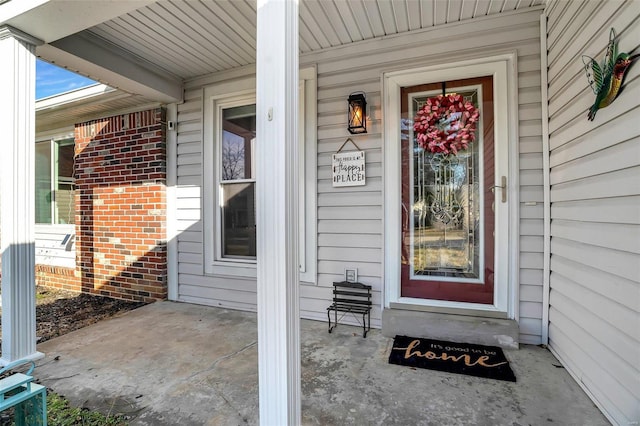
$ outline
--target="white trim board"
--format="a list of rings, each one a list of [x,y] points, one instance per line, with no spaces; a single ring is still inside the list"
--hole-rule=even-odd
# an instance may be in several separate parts
[[[540,17],[541,69],[541,92],[542,124],[542,131],[543,179],[543,207],[544,211],[543,216],[544,223],[543,238],[543,295],[542,318],[542,344],[549,344],[549,307],[550,285],[550,273],[551,213],[550,190],[550,164],[549,131],[548,81],[547,44],[547,16],[544,12]]]
[[[177,135],[176,124],[173,129],[166,128],[166,231],[165,240],[167,244],[167,282],[168,300],[177,301],[179,296],[178,283],[178,237],[177,222],[176,218],[177,214],[177,198],[176,194],[177,178]],[[177,124],[178,108],[176,103],[166,105],[166,118],[167,122],[171,121]]]

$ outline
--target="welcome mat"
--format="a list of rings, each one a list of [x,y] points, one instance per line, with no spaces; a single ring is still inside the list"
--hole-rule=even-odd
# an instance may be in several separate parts
[[[488,346],[401,336],[396,335],[389,359],[389,363],[399,365],[421,368],[494,379],[515,382],[516,378],[501,348],[494,346]]]

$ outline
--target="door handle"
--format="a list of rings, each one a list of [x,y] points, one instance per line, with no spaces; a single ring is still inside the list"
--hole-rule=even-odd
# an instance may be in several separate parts
[[[507,199],[507,180],[506,176],[502,176],[501,179],[501,185],[496,185],[490,188],[493,193],[497,187],[498,188],[502,189],[501,194],[501,201],[502,203],[506,203]]]

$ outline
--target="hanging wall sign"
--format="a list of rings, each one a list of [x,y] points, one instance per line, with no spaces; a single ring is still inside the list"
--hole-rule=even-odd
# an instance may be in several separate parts
[[[351,151],[349,152],[338,152],[333,154],[332,159],[333,181],[333,187],[361,186],[366,184],[365,165],[365,151]]]

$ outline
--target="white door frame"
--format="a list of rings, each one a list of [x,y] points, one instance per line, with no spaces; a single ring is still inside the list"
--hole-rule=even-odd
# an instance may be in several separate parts
[[[385,73],[382,77],[383,90],[385,187],[384,248],[385,294],[383,308],[395,307],[413,309],[442,311],[484,316],[496,316],[517,319],[519,231],[518,186],[517,77],[516,52],[512,52],[495,56]],[[495,271],[494,300],[492,305],[400,297],[401,276],[400,271],[401,247],[400,235],[401,223],[401,165],[400,136],[401,128],[400,105],[400,88],[415,85],[478,77],[494,76],[495,184],[500,186],[500,176],[507,176],[507,202],[502,204],[500,190],[496,190],[495,205],[496,222],[495,239]]]

